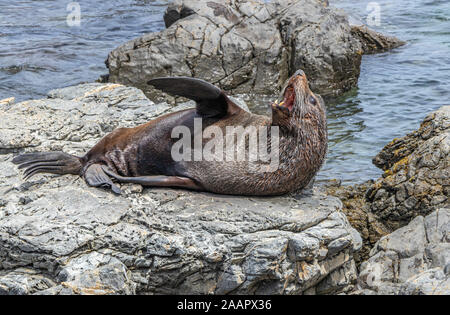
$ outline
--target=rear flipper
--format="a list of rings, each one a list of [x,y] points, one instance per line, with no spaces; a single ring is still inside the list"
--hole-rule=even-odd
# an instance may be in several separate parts
[[[111,171],[107,166],[103,165],[102,168],[104,172],[118,181],[124,183],[130,183],[139,184],[143,186],[158,187],[176,187],[200,191],[204,191],[204,188],[197,184],[190,178],[174,176],[164,176],[160,175],[156,176],[130,177],[123,177]]]
[[[93,164],[85,171],[84,178],[86,182],[89,186],[96,187],[110,188],[113,192],[117,194],[121,194],[121,190],[115,185],[113,183],[108,175],[106,175],[102,168],[103,167],[99,164]]]
[[[32,153],[19,155],[12,160],[14,164],[19,165],[18,169],[25,169],[24,174],[24,181],[39,173],[46,173],[62,175],[68,174],[77,175],[81,175],[81,171],[83,166],[82,160],[78,157],[61,152],[48,152],[44,153]],[[87,168],[85,172],[84,177],[88,185],[95,187],[105,187],[110,188],[115,194],[121,194],[121,190],[117,186],[113,184],[111,180],[102,169],[101,165],[95,164]]]
[[[79,175],[82,167],[81,158],[61,152],[48,152],[44,153],[40,152],[41,153],[31,153],[19,155],[12,160],[13,164],[19,165],[19,169],[25,169],[24,174],[24,179],[26,180],[39,173],[46,173],[62,175],[68,174]]]

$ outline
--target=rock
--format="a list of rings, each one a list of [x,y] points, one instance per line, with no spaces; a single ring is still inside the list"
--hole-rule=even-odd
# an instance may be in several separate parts
[[[421,125],[420,129],[400,139],[395,139],[382,150],[374,159],[374,164],[385,171],[384,175],[371,186],[366,195],[370,204],[370,210],[387,226],[392,230],[407,224],[415,217],[419,215],[426,215],[442,206],[449,205],[450,177],[450,106],[445,106],[437,111],[427,116]]]
[[[336,198],[326,196],[315,189],[308,195],[270,198],[257,198],[217,195],[169,189],[144,189],[138,185],[122,185],[123,196],[116,196],[105,190],[87,187],[83,180],[75,176],[37,176],[29,182],[22,182],[18,171],[10,162],[17,152],[60,150],[80,155],[114,128],[135,126],[163,114],[183,107],[172,108],[167,104],[155,104],[147,99],[140,90],[116,84],[104,84],[94,83],[50,91],[48,99],[36,100],[0,107],[0,142],[0,294],[263,294],[338,293],[352,290],[357,276],[353,256],[361,246],[361,237],[350,225],[342,211],[342,203]]]
[[[370,29],[363,25],[356,26],[352,26],[351,31],[352,35],[356,38],[358,38],[362,45],[363,50],[365,54],[371,54],[383,52],[399,47],[406,44],[406,42],[396,39],[398,38],[383,35]]]
[[[342,185],[337,181],[326,182],[325,189],[327,194],[340,198],[344,206],[343,210],[352,225],[360,233],[363,240],[362,250],[355,257],[358,265],[369,257],[369,252],[380,238],[410,223],[411,220],[420,215],[426,215],[439,208],[449,206],[449,200],[450,170],[449,166],[450,136],[449,126],[450,116],[450,106],[446,106],[426,117],[419,130],[399,139],[395,139],[389,144],[374,158],[373,163],[385,171],[384,176],[376,181],[350,186]]]
[[[145,84],[150,79],[161,76],[189,76],[201,78],[213,83],[235,94],[241,93],[272,94],[278,92],[287,78],[300,68],[306,71],[312,90],[325,96],[336,96],[356,86],[360,70],[361,56],[365,51],[372,53],[379,49],[383,50],[400,45],[402,41],[362,28],[357,32],[350,25],[346,16],[335,9],[328,7],[327,1],[312,0],[266,1],[231,0],[216,2],[208,0],[175,0],[170,3],[164,17],[167,28],[160,32],[147,34],[124,44],[110,53],[106,62],[109,69],[109,81],[137,87],[143,90],[152,100],[161,94]]]
[[[15,102],[15,98],[13,97],[9,97],[11,98],[8,98],[0,100],[0,106],[5,105],[9,105],[14,103]]]
[[[358,281],[359,294],[372,294],[443,295],[450,295],[450,275],[446,267],[450,264],[450,208],[442,208],[425,217],[418,216],[408,225],[380,239],[370,253],[370,258],[361,265],[361,270]]]
[[[56,285],[53,281],[44,275],[40,274],[34,270],[30,269],[22,268],[18,268],[13,271],[4,271],[0,270],[0,295],[25,295],[30,293],[35,292],[46,290]]]
[[[323,184],[326,194],[337,197],[343,202],[343,211],[351,224],[361,235],[363,242],[361,250],[355,254],[355,261],[358,266],[364,261],[369,258],[369,254],[374,245],[378,242],[380,238],[390,233],[391,232],[376,215],[372,214],[370,210],[370,205],[367,201],[365,196],[366,192],[374,182],[370,181],[362,184],[350,185],[341,185],[341,183],[337,181],[330,181]]]

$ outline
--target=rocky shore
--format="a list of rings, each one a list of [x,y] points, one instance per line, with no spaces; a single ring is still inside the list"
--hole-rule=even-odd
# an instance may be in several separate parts
[[[361,234],[363,241],[362,250],[354,256],[360,271],[358,280],[359,294],[450,294],[450,202],[449,198],[450,180],[450,106],[445,106],[426,117],[418,130],[391,142],[373,159],[373,163],[385,171],[382,177],[377,180],[354,186],[342,186],[337,182],[328,183],[326,189],[329,194],[340,198],[343,202],[343,210],[350,222]]]
[[[364,240],[363,250],[360,254],[365,258],[370,250],[382,236],[408,224],[417,216],[425,216],[440,208],[449,206],[450,172],[450,106],[446,106],[428,115],[422,123],[419,129],[401,138],[395,139],[390,143],[373,159],[373,163],[384,171],[383,176],[377,180],[353,186],[341,186],[337,181],[327,183],[327,190],[329,194],[340,198],[344,204],[344,210],[350,221],[360,232]]]
[[[361,265],[358,281],[358,290],[353,294],[378,294],[427,295],[450,295],[450,207],[438,209],[426,217],[418,216],[407,225],[380,239],[371,251],[369,259]]]
[[[17,103],[11,97],[0,102],[0,294],[360,294],[450,294],[450,205],[449,196],[450,106],[445,106],[427,116],[418,130],[389,143],[372,161],[385,172],[381,178],[355,186],[342,186],[338,180],[316,186],[300,194],[267,198],[225,196],[172,189],[146,189],[138,185],[122,185],[123,195],[117,196],[105,190],[87,187],[83,180],[75,176],[38,175],[28,182],[21,181],[20,172],[10,161],[19,153],[38,151],[62,151],[81,156],[108,133],[119,127],[133,127],[170,112],[194,106],[191,102],[158,101],[159,95],[145,84],[155,76],[184,75],[205,79],[233,93],[276,94],[286,78],[298,68],[303,68],[310,79],[313,91],[334,97],[357,85],[362,54],[382,52],[404,44],[400,40],[377,33],[363,26],[350,25],[346,16],[322,0],[231,1],[177,0],[170,4],[164,17],[167,29],[131,41],[111,52],[107,61],[110,83],[91,83],[50,91],[47,98]]]
[[[55,177],[39,176],[23,184],[18,170],[12,166],[11,159],[16,153],[38,150],[63,150],[77,155],[85,152],[106,133],[119,126],[131,126],[179,108],[173,108],[166,104],[154,104],[138,89],[110,84],[88,84],[49,92],[49,99],[12,104],[0,107],[0,171],[0,294],[122,294],[191,293],[272,294],[330,293],[348,292],[353,289],[357,276],[353,255],[361,246],[361,238],[342,212],[342,204],[338,199],[313,190],[308,195],[271,198],[252,198],[223,196],[168,189],[147,189],[134,185],[123,186],[126,195],[118,197],[106,191],[87,187],[83,180],[74,176]]]
[[[160,293],[239,294],[374,294],[378,293],[401,294],[427,294],[448,293],[450,220],[447,198],[424,211],[419,201],[411,211],[415,214],[430,214],[412,219],[407,226],[395,231],[385,218],[398,222],[394,207],[391,216],[381,216],[371,208],[370,184],[366,195],[352,194],[360,200],[353,205],[342,195],[343,202],[324,193],[324,187],[316,187],[302,194],[273,198],[256,198],[224,196],[169,189],[144,189],[138,185],[123,185],[125,195],[119,197],[103,190],[87,187],[83,180],[75,176],[56,177],[49,175],[38,176],[29,182],[21,182],[19,171],[11,165],[11,159],[20,152],[39,150],[62,150],[75,154],[82,154],[107,133],[119,126],[133,126],[182,107],[173,107],[166,103],[154,104],[140,90],[116,84],[86,84],[49,92],[47,99],[5,104],[0,107],[0,208],[0,294],[156,294]],[[410,155],[440,146],[442,156],[434,166],[441,174],[448,170],[448,129],[449,107],[445,107],[428,117],[420,130],[430,131],[414,133],[406,137],[421,136],[406,152]],[[448,176],[441,183],[443,196],[448,197]],[[416,168],[412,174],[438,174]],[[361,256],[361,248],[371,253]],[[400,222],[407,222],[413,213]],[[431,131],[423,126],[434,126]],[[387,161],[384,165],[396,165]]]

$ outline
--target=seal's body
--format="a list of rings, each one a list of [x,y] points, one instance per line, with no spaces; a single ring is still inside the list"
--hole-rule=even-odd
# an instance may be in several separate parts
[[[197,104],[196,108],[181,111],[166,115],[135,128],[120,128],[106,136],[82,158],[59,152],[23,154],[15,158],[12,163],[20,164],[19,168],[26,168],[25,175],[28,178],[38,173],[69,174],[81,175],[91,187],[110,187],[115,193],[120,193],[120,189],[112,182],[111,178],[120,182],[137,183],[145,186],[162,187],[178,187],[224,194],[251,195],[278,195],[301,189],[307,185],[320,168],[324,160],[327,148],[327,135],[325,111],[323,101],[311,92],[303,71],[298,71],[288,82],[283,94],[283,102],[272,105],[272,118],[252,114],[242,109],[233,102],[218,88],[201,80],[190,78],[162,78],[153,80],[148,83],[168,93],[185,97],[195,100]],[[189,131],[191,136],[190,143],[194,143],[199,132],[194,124],[201,120],[201,134],[214,127],[226,135],[229,127],[257,127],[279,127],[279,145],[275,146],[270,140],[268,144],[268,151],[279,150],[279,164],[275,170],[265,171],[267,161],[249,161],[249,154],[243,154],[244,159],[233,159],[211,160],[194,158],[199,150],[203,150],[210,139],[201,138],[201,146],[192,149],[191,159],[174,159],[172,150],[178,139],[173,137],[174,128],[182,126]],[[249,143],[247,142],[241,149],[249,149]]]

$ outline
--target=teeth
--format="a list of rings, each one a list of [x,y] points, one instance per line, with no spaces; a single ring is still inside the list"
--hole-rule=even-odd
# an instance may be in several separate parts
[[[285,103],[285,101],[282,101],[280,104],[278,100],[274,102],[272,106],[277,107],[282,107]]]

